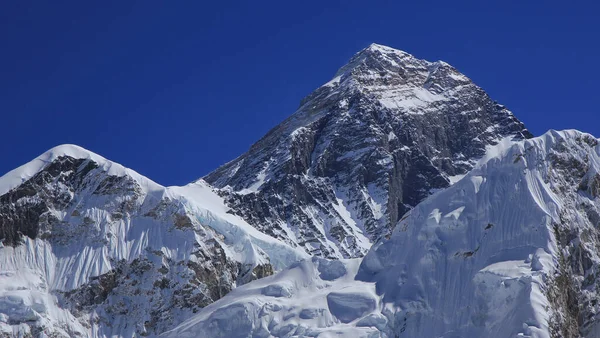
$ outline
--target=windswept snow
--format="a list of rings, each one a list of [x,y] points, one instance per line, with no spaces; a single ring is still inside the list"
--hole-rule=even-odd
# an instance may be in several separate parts
[[[389,235],[398,219],[422,200],[456,182],[466,174],[484,154],[487,147],[506,137],[510,139],[531,137],[530,133],[506,108],[496,103],[480,88],[445,62],[429,62],[393,48],[372,44],[355,55],[336,74],[333,80],[320,87],[301,101],[298,110],[249,148],[248,152],[204,177],[205,181],[217,188],[234,213],[241,216],[254,227],[292,246],[302,247],[308,254],[328,258],[362,257],[374,242]]]

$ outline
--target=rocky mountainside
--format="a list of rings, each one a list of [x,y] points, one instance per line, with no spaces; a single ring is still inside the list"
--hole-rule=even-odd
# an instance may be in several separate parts
[[[0,178],[0,312],[0,337],[66,337],[153,336],[170,328],[226,294],[235,287],[254,279],[266,276],[304,257],[304,253],[257,231],[238,217],[229,214],[222,200],[207,186],[199,183],[186,186],[165,188],[130,170],[79,147],[66,145],[55,148]]]
[[[248,152],[204,177],[205,181],[218,188],[233,212],[261,231],[295,246],[300,246],[312,255],[329,258],[360,257],[370,248],[371,244],[389,233],[400,217],[433,192],[447,187],[469,171],[489,146],[497,143],[504,138],[529,138],[531,133],[505,107],[495,102],[478,86],[447,63],[420,60],[404,52],[373,43],[357,54],[339,70],[333,79],[302,100],[299,109],[250,148]]]
[[[547,338],[600,337],[600,285],[598,279],[600,264],[600,151],[599,140],[590,135],[571,130],[561,132],[551,131],[541,137],[517,142],[507,140],[489,149],[486,155],[467,175],[452,186],[424,200],[399,221],[390,238],[375,244],[364,258],[332,261],[316,258],[298,263],[278,274],[240,287],[164,336],[173,337],[432,337],[448,338],[469,337],[522,337]]]

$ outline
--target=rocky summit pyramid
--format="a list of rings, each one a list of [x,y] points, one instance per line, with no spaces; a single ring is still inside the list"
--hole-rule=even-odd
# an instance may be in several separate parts
[[[511,251],[509,236],[521,236],[521,232],[497,233],[510,218],[497,218],[502,206],[483,199],[486,210],[459,209],[477,200],[465,186],[465,177],[496,149],[532,137],[520,121],[466,77],[445,62],[428,62],[401,51],[374,44],[359,52],[328,82],[303,99],[297,111],[252,146],[248,152],[201,179],[182,187],[165,187],[92,152],[73,145],[58,146],[0,178],[0,337],[128,337],[170,335],[210,337],[285,336],[313,336],[342,325],[348,337],[360,336],[363,331],[391,337],[416,317],[438,326],[410,326],[416,336],[439,335],[447,327],[464,321],[449,322],[451,298],[439,299],[451,280],[439,274],[419,279],[425,268],[406,261],[407,256],[440,269],[449,265],[469,279],[477,268],[500,260],[484,248],[485,237],[507,242],[493,247]],[[589,157],[571,181],[581,180],[582,191],[597,194],[596,177],[587,173],[595,158]],[[565,147],[583,154],[590,149],[570,143],[592,141],[589,136],[567,134]],[[475,304],[458,302],[463,318],[485,324],[486,313],[465,311]],[[587,247],[581,247],[579,278],[591,273]],[[568,311],[573,299],[556,295],[545,304]],[[488,220],[494,229],[466,231],[476,217]],[[552,172],[578,164],[567,157],[553,159]],[[597,216],[591,200],[577,199],[573,202]],[[515,188],[500,179],[491,195]],[[314,301],[313,307],[290,305],[281,299],[295,300]],[[557,227],[562,242],[575,238],[565,228]],[[293,326],[287,314],[313,320]],[[545,199],[531,217],[551,208]],[[410,289],[394,289],[402,280],[410,284]],[[456,233],[436,229],[442,226],[456,227]],[[445,196],[436,208],[428,201]],[[541,144],[539,140],[524,144],[526,149]],[[571,311],[558,319],[574,320]],[[454,263],[446,266],[445,255],[451,255]],[[412,229],[402,238],[398,228]],[[263,303],[246,302],[245,294]],[[324,294],[325,288],[336,288],[336,293]],[[392,290],[382,299],[380,290]],[[402,298],[414,290],[414,299]],[[488,280],[489,274],[473,275]],[[569,220],[584,214],[569,214]],[[464,328],[463,333],[481,332]],[[282,270],[277,276],[261,279]]]
[[[467,173],[490,146],[505,138],[528,138],[532,135],[509,110],[494,101],[478,86],[447,63],[424,61],[402,51],[376,44],[372,44],[358,53],[336,73],[333,79],[303,99],[297,111],[252,146],[248,152],[212,172],[202,179],[218,189],[232,211],[261,231],[317,256],[331,258],[359,257],[365,254],[372,243],[389,234],[396,222],[419,202],[434,192],[449,186]]]

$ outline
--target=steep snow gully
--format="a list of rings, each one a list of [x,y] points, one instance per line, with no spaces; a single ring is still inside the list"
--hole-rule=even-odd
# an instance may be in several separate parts
[[[251,147],[249,151],[199,180],[182,187],[166,187],[74,144],[56,147],[0,178],[0,337],[394,337],[456,338],[479,337],[600,337],[600,282],[600,147],[597,138],[575,130],[551,131],[535,139],[515,116],[457,70],[442,61],[429,62],[385,46],[373,44],[356,54],[330,81],[303,99],[297,111]]]

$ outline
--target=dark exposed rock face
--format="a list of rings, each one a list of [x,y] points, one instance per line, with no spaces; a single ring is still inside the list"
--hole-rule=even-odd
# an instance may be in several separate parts
[[[61,157],[47,167],[44,171],[40,172],[23,184],[0,197],[0,239],[6,245],[18,245],[24,236],[34,239],[43,231],[49,231],[59,220],[48,211],[52,209],[63,210],[72,200],[71,194],[83,184],[83,179],[88,172],[96,168],[95,163],[82,159],[75,159],[67,157]]]
[[[142,324],[134,331],[138,336],[155,335],[168,329],[179,322],[178,313],[185,312],[195,313],[230,292],[235,285],[242,266],[228,259],[218,241],[208,240],[205,246],[197,246],[193,260],[175,261],[165,257],[160,251],[154,252],[148,251],[144,257],[137,258],[130,262],[123,260],[115,264],[115,268],[107,273],[91,278],[89,282],[76,289],[61,294],[65,303],[70,307],[76,316],[83,318],[89,313],[94,312],[101,314],[101,319],[106,321],[105,325],[111,326],[109,319],[127,316]],[[106,329],[106,334],[111,333],[110,329]]]
[[[204,180],[219,188],[228,201],[233,213],[240,215],[259,230],[305,248],[309,253],[326,257],[354,257],[363,255],[372,242],[386,235],[403,214],[433,192],[451,185],[451,177],[465,174],[484,153],[487,146],[505,137],[527,138],[532,135],[506,108],[498,104],[466,77],[444,62],[429,62],[417,59],[406,53],[379,45],[373,45],[359,53],[337,72],[335,79],[318,89],[303,100],[298,111],[254,144],[247,153],[206,176]]]

